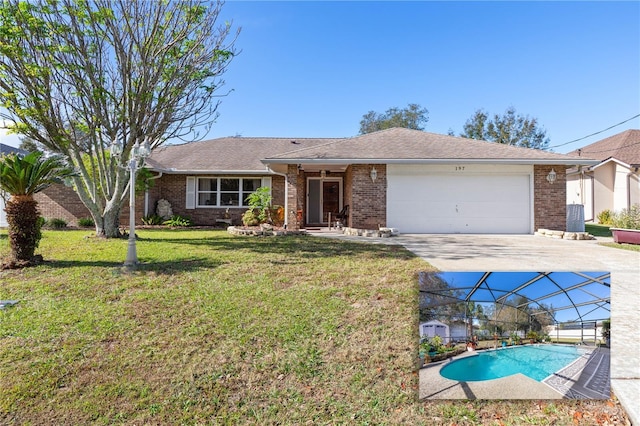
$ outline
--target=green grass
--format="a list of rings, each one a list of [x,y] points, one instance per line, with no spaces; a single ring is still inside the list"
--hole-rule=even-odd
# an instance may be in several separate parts
[[[606,225],[590,223],[585,223],[585,231],[592,235],[596,237],[612,237],[612,234],[610,230],[610,226]]]
[[[585,425],[604,410],[622,411],[616,402],[571,401],[555,403],[552,416],[545,410],[548,405],[531,402],[486,402],[417,401],[418,376],[414,370],[417,347],[417,272],[432,268],[401,247],[347,242],[310,237],[254,238],[231,237],[225,231],[165,230],[139,230],[138,252],[142,264],[132,272],[122,267],[127,241],[88,238],[88,231],[45,231],[39,250],[47,262],[31,269],[0,271],[0,299],[20,299],[18,306],[0,311],[0,424],[349,424],[505,424],[548,420],[573,425],[574,412],[584,412]],[[0,257],[9,253],[6,231],[0,231]]]
[[[640,245],[635,244],[617,243],[612,242],[610,243],[599,243],[604,246],[611,247],[626,250],[640,252]]]
[[[596,237],[612,237],[612,233],[609,225],[603,225],[599,224],[587,223],[585,226],[585,231]],[[636,251],[640,252],[640,245],[634,244],[621,244],[612,242],[610,243],[598,243],[605,246],[632,251]]]

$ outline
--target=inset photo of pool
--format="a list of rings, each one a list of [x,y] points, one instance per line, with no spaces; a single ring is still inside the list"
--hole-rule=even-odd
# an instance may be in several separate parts
[[[589,272],[420,272],[419,277],[419,352],[417,356],[420,399],[610,399],[610,355],[609,340],[611,331],[610,272]]]

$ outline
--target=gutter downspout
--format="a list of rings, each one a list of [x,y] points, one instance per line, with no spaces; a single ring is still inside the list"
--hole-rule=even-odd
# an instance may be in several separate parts
[[[149,193],[148,189],[145,190],[144,201],[144,216],[148,216],[149,214]],[[161,170],[158,175],[150,178],[147,180],[154,180],[158,179],[163,176],[163,172]]]
[[[638,167],[635,167],[633,171],[630,171],[627,175],[627,209],[630,210],[632,205],[632,185],[631,187],[632,180],[632,176],[638,172]]]
[[[277,172],[272,169],[268,166],[266,166],[267,171],[271,173],[276,175],[281,176],[284,178],[285,190],[284,199],[285,197],[284,204],[284,229],[288,229],[288,215],[289,211],[288,204],[288,185],[287,174]]]

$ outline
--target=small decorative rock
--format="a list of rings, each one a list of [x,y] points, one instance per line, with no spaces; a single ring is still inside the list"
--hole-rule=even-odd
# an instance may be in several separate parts
[[[397,236],[399,233],[398,229],[394,228],[391,228],[383,227],[379,229],[379,236],[382,237],[386,237]]]

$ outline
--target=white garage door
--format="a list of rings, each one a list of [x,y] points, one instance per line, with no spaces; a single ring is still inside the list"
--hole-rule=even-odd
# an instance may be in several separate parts
[[[387,197],[387,216],[388,226],[396,228],[403,233],[499,233],[526,234],[532,233],[531,166],[510,166],[506,167],[490,166],[417,166],[387,165],[388,188]]]

